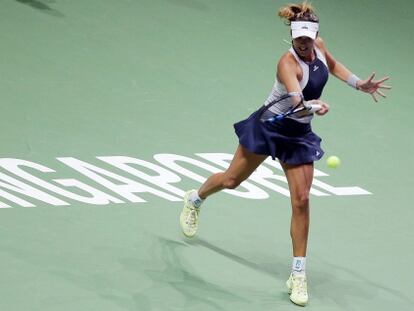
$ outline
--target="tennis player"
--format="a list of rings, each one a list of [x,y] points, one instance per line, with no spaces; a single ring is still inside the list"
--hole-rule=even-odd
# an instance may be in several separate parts
[[[293,95],[278,102],[275,108],[281,115],[302,101],[320,104],[321,108],[316,114],[323,116],[330,110],[328,104],[320,100],[321,95],[330,73],[353,88],[371,95],[374,101],[378,101],[378,96],[386,97],[382,90],[392,88],[383,84],[389,77],[374,81],[375,73],[364,80],[360,79],[331,55],[322,39],[318,36],[319,20],[312,6],[306,2],[298,4],[290,4],[280,8],[278,14],[290,27],[292,39],[292,47],[279,59],[275,82],[270,94],[263,106],[246,119],[234,124],[235,131],[239,139],[239,144],[229,168],[225,172],[214,174],[197,190],[189,190],[184,197],[184,207],[180,216],[180,222],[183,233],[188,237],[192,237],[196,234],[199,220],[200,206],[207,197],[223,189],[233,189],[250,176],[257,167],[269,156],[278,159],[287,178],[291,199],[292,214],[290,231],[293,249],[292,271],[287,282],[291,301],[298,305],[305,306],[308,301],[307,283],[305,270],[309,225],[309,194],[313,179],[314,161],[321,159],[324,153],[320,146],[321,139],[312,131],[311,124],[313,114],[292,115],[278,122],[276,127],[270,128],[259,121],[260,114],[266,106],[289,94]]]

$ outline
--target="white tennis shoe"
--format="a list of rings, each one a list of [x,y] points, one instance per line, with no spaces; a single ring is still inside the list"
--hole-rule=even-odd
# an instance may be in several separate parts
[[[305,275],[297,274],[296,275],[292,273],[286,283],[287,288],[289,289],[290,299],[292,302],[300,306],[304,306],[308,303],[309,295],[308,297],[307,286],[307,282],[306,277]]]
[[[196,190],[190,190],[185,194],[184,199],[184,206],[182,211],[180,215],[180,223],[183,234],[188,237],[192,237],[196,234],[198,227],[198,221],[200,210],[200,208],[196,208],[188,199],[190,194],[194,191],[198,191]]]

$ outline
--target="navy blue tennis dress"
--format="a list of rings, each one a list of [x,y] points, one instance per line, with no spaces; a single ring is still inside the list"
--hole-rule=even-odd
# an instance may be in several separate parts
[[[259,121],[260,117],[267,106],[287,94],[285,87],[276,79],[272,91],[262,107],[252,114],[246,119],[234,124],[235,131],[239,139],[239,143],[249,151],[257,154],[268,155],[274,159],[277,158],[282,162],[295,165],[309,163],[321,159],[324,153],[320,146],[321,138],[312,131],[311,124],[313,114],[302,117],[292,115],[281,120],[274,124]],[[306,101],[320,98],[324,87],[328,79],[329,73],[325,57],[318,48],[315,47],[316,58],[310,63],[305,63],[296,53],[293,48],[289,50],[294,56],[302,69],[303,75],[300,85],[303,96]],[[276,113],[284,113],[292,107],[289,98],[275,104]]]

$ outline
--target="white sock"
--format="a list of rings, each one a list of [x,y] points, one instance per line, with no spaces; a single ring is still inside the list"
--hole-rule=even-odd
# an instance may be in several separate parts
[[[305,274],[306,262],[306,257],[294,257],[292,263],[292,273],[295,274]]]
[[[199,208],[203,202],[204,200],[201,199],[198,194],[198,191],[192,191],[190,194],[188,199],[189,201],[194,207]]]

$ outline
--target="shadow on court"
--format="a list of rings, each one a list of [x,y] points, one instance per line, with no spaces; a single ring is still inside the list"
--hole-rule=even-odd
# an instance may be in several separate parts
[[[257,272],[276,278],[280,282],[285,283],[285,271],[278,271],[284,263],[276,258],[272,264],[259,264],[217,246],[203,239],[196,237],[192,239],[183,239],[183,241],[176,241],[162,237],[155,237],[161,248],[161,259],[166,265],[165,269],[159,271],[151,270],[147,271],[148,276],[158,283],[167,282],[191,301],[196,300],[206,303],[215,308],[220,309],[216,302],[222,299],[229,301],[247,300],[215,284],[206,281],[191,272],[191,264],[183,262],[181,251],[186,247],[203,247]],[[324,262],[323,266],[328,268],[323,271],[315,271],[311,278],[311,293],[313,297],[321,301],[338,304],[345,306],[352,310],[356,299],[370,301],[375,301],[378,297],[387,296],[393,300],[399,300],[407,304],[414,304],[407,296],[391,288],[386,287],[359,275],[351,269]],[[275,293],[274,298],[280,301],[289,301],[288,296],[281,294],[278,298]],[[338,278],[338,273],[346,275]],[[205,296],[212,298],[206,300]]]
[[[197,273],[193,272],[191,264],[185,261],[181,255],[182,250],[189,245],[183,243],[161,237],[154,237],[154,242],[151,252],[153,252],[151,257],[155,260],[159,259],[162,263],[162,268],[158,269],[145,269],[144,274],[153,281],[154,286],[140,293],[150,295],[159,288],[160,284],[168,284],[170,288],[181,294],[185,299],[184,304],[186,308],[195,305],[206,305],[215,310],[226,310],[221,306],[222,302],[230,303],[235,302],[248,302],[245,298],[230,291],[225,288],[201,278]],[[138,271],[144,267],[135,260],[123,260],[122,265],[130,269]]]
[[[273,277],[277,277],[279,279],[284,279],[285,275],[276,269],[279,266],[283,266],[282,262],[279,263],[276,261],[270,265],[260,264],[255,263],[235,254],[232,253],[224,249],[214,245],[207,241],[196,237],[192,239],[186,239],[185,242],[186,244],[196,246],[201,246],[207,248],[216,253],[236,262],[242,265],[252,269],[256,271]]]
[[[179,279],[179,282],[172,282],[175,289],[179,290],[189,301],[197,300],[204,303],[221,310],[219,306],[223,302],[230,303],[254,304],[259,300],[261,304],[271,306],[271,309],[280,305],[290,304],[288,295],[283,291],[279,293],[272,288],[270,292],[263,292],[257,291],[253,288],[249,288],[250,295],[250,299],[240,291],[232,291],[227,288],[206,281],[200,278],[196,273],[192,273],[191,268],[194,263],[186,263],[181,253],[186,247],[202,247],[210,250],[217,254],[225,257],[239,264],[270,277],[277,279],[284,284],[286,276],[282,273],[278,272],[275,268],[282,266],[275,263],[271,264],[272,268],[270,269],[270,264],[258,264],[244,258],[214,245],[207,241],[197,237],[190,239],[183,238],[183,241],[176,241],[166,238],[157,236],[156,238],[162,249],[163,256],[161,256],[167,267],[164,271],[151,272],[152,276],[163,277],[166,275],[175,276],[175,280]],[[157,278],[159,282],[166,282],[164,280]],[[205,302],[206,296],[208,300]],[[216,305],[217,301],[219,305]]]
[[[64,15],[60,12],[52,8],[47,4],[45,3],[55,3],[55,1],[53,0],[46,0],[48,1],[42,0],[44,1],[38,0],[14,0],[16,1],[23,4],[31,7],[49,15],[57,17],[64,17]]]

